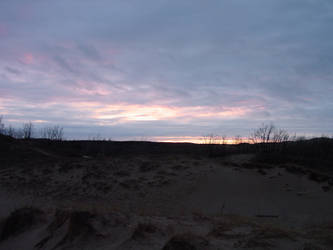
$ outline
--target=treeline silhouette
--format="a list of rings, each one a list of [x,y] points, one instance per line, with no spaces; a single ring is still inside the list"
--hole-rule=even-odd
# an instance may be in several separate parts
[[[245,140],[238,136],[238,144],[227,144],[227,139],[223,136],[210,135],[203,138],[202,144],[184,143],[164,143],[141,141],[134,141],[120,142],[108,140],[88,140],[74,141],[64,140],[64,136],[63,128],[59,126],[52,126],[41,128],[37,134],[32,123],[25,123],[20,129],[15,129],[4,125],[2,117],[0,117],[0,133],[1,137],[0,148],[2,152],[7,152],[13,143],[14,138],[22,141],[29,142],[29,146],[46,149],[63,156],[69,157],[74,156],[101,157],[140,154],[169,154],[173,155],[182,154],[189,154],[198,157],[222,157],[233,154],[255,154],[253,162],[269,164],[279,164],[292,163],[301,164],[312,168],[333,169],[332,165],[333,161],[333,139],[328,137],[309,138],[301,137],[294,135],[290,135],[286,130],[278,128],[272,124],[263,124],[258,128],[254,129],[248,139]]]
[[[24,123],[21,128],[16,128],[10,125],[9,126],[5,126],[2,115],[1,117],[0,115],[0,134],[5,135],[12,137],[16,139],[23,139],[42,138],[52,140],[63,140],[64,138],[64,134],[63,127],[56,125],[50,126],[46,126],[42,128],[37,131],[34,126],[32,122]]]

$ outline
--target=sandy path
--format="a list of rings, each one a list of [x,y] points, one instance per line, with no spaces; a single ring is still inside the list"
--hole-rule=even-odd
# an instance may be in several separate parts
[[[193,185],[193,189],[190,194],[183,197],[183,204],[189,209],[210,214],[228,213],[245,215],[249,216],[262,215],[277,215],[283,221],[291,223],[299,222],[306,223],[319,223],[333,219],[333,191],[323,192],[320,184],[307,179],[307,176],[300,176],[288,173],[282,169],[278,169],[267,171],[267,175],[263,175],[254,170],[236,170],[232,168],[220,167],[214,171],[203,176]]]

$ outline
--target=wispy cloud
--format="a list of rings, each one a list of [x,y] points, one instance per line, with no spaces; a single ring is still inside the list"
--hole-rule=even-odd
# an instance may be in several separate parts
[[[315,134],[332,133],[333,103],[332,99],[333,61],[333,4],[330,0],[242,1],[190,1],[147,0],[144,4],[140,1],[109,1],[103,0],[94,2],[74,0],[46,1],[25,1],[24,6],[20,1],[6,0],[0,2],[0,112],[9,120],[17,122],[31,120],[63,124],[72,136],[81,137],[97,130],[111,137],[150,136],[198,136],[212,132],[233,135],[238,134],[247,135],[250,129],[265,121],[272,121],[294,132]]]

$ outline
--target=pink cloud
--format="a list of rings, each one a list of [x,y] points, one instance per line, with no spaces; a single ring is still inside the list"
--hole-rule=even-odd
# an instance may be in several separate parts
[[[22,57],[20,59],[21,62],[28,65],[33,64],[35,62],[35,58],[32,53],[24,53]]]
[[[53,61],[46,55],[45,55],[42,53],[34,51],[33,52],[21,51],[23,52],[19,52],[18,57],[20,62],[26,65],[38,64],[42,64],[44,65],[49,63]]]

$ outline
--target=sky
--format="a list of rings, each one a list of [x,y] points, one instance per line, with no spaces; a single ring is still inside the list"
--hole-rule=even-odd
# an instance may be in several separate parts
[[[98,137],[119,140],[135,139],[164,140],[190,140],[210,134],[247,137],[254,128],[264,123],[272,123],[291,132],[301,135],[333,135],[333,0],[327,0],[173,0],[23,0],[0,0],[0,111],[5,123],[15,126],[31,121],[36,128],[58,124],[64,127],[65,137],[76,139]]]

